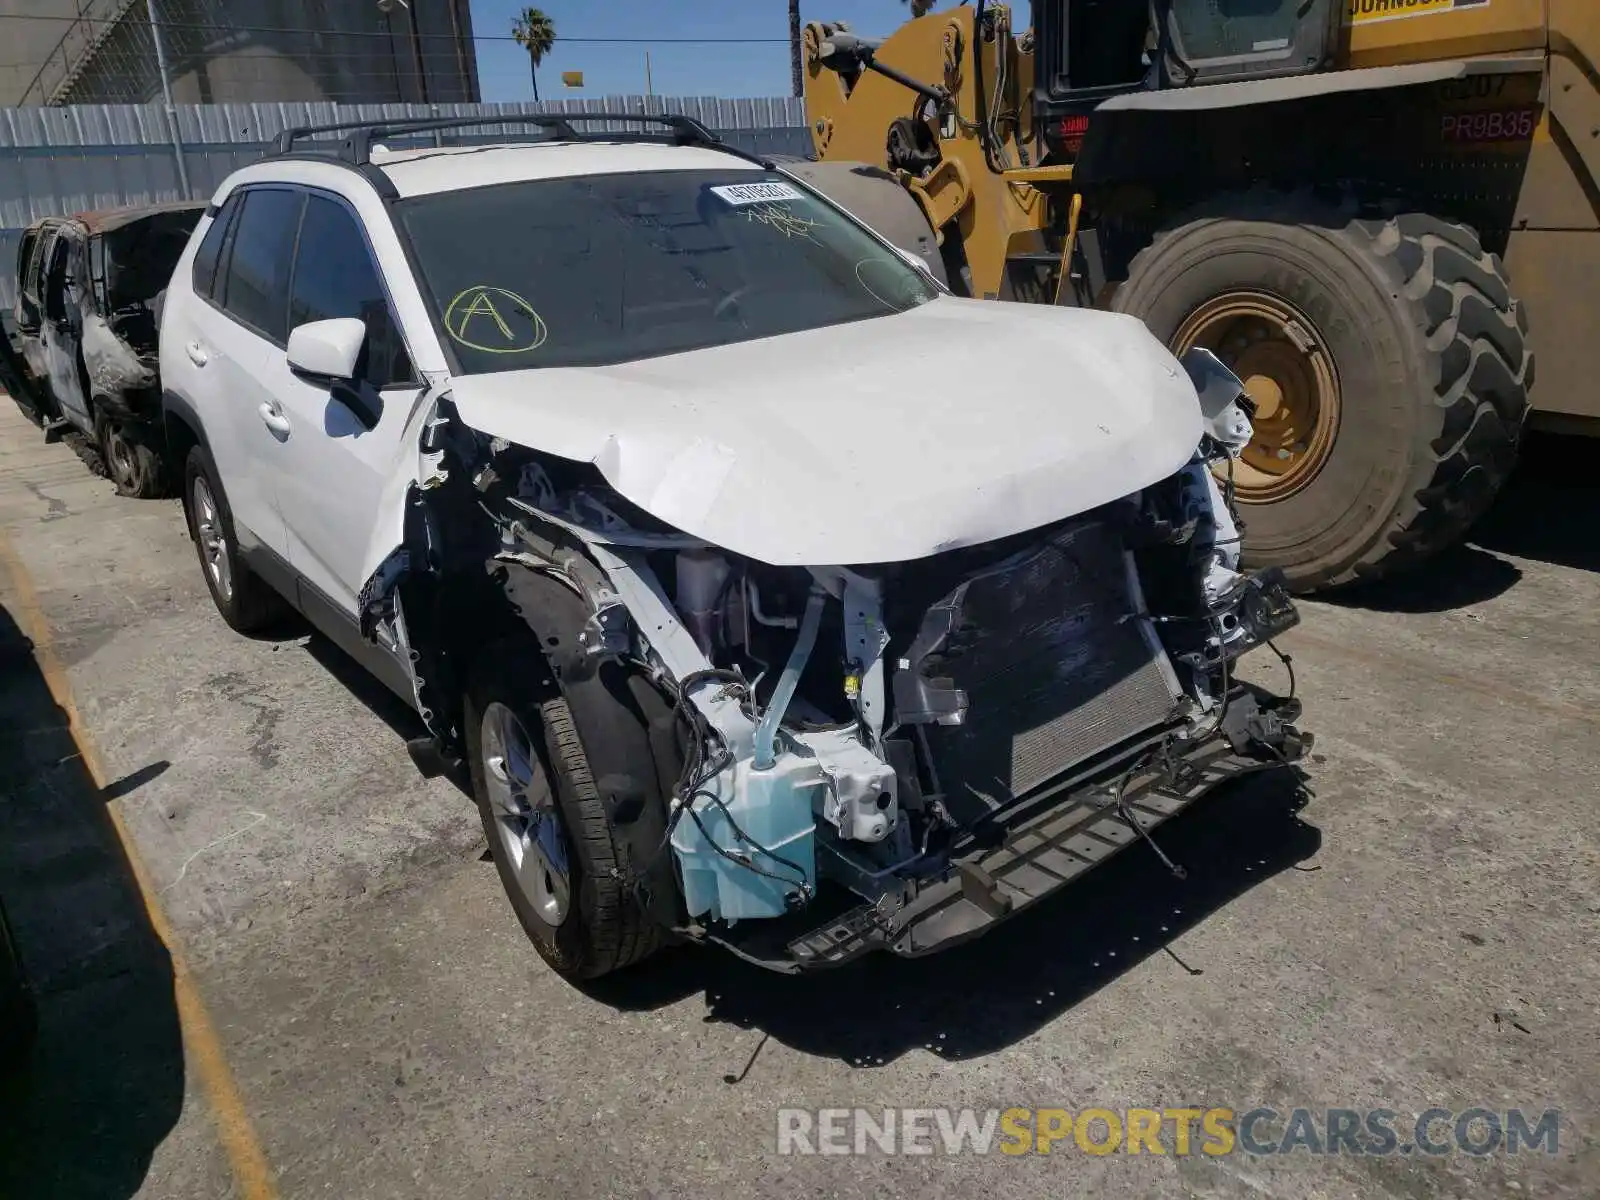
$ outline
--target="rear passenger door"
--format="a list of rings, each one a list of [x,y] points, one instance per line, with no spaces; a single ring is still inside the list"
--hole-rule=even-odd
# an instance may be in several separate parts
[[[289,549],[276,501],[275,482],[283,468],[289,430],[271,383],[273,363],[282,364],[287,337],[287,304],[289,275],[304,193],[295,187],[249,186],[238,195],[238,207],[223,235],[209,294],[202,297],[205,303],[191,306],[190,328],[182,332],[182,351],[191,368],[190,399],[202,419],[237,534],[247,553],[264,548],[287,562]]]
[[[366,341],[356,381],[331,386],[295,375],[283,355],[273,356],[265,377],[293,431],[283,445],[275,484],[294,571],[340,614],[354,621],[367,555],[383,493],[399,468],[401,438],[422,387],[381,274],[358,216],[343,199],[328,193],[310,192],[303,216],[290,286],[289,327],[332,318],[359,318],[366,326]]]

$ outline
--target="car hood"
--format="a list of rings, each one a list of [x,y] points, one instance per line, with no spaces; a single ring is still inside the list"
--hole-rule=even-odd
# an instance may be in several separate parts
[[[604,367],[550,368],[457,377],[449,388],[461,420],[484,433],[563,458],[592,462],[616,491],[658,519],[727,550],[774,565],[864,564],[914,559],[1023,532],[1118,499],[1172,474],[1191,458],[1202,435],[1202,416],[1193,385],[1175,358],[1134,318],[1114,313],[945,297],[893,316]]]

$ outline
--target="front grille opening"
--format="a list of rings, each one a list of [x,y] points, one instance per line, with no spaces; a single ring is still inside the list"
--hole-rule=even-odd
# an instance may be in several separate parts
[[[896,659],[896,666],[965,693],[968,706],[962,724],[926,726],[928,749],[952,816],[965,825],[1033,790],[1112,747],[1173,719],[1180,697],[1165,657],[1135,610],[1129,593],[1127,558],[1119,528],[1103,517],[1082,519],[1055,529],[1031,547],[965,575],[929,606],[951,610],[950,633],[934,652],[916,660]]]

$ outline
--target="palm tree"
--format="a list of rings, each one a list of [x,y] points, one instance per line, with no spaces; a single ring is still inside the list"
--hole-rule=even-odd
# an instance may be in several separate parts
[[[911,10],[911,17],[916,18],[925,15],[933,9],[936,0],[903,0],[903,2],[909,2]]]
[[[792,92],[795,97],[804,95],[803,82],[803,58],[800,7],[799,0],[789,0],[788,9],[791,58]]]
[[[538,8],[526,7],[512,21],[512,38],[525,48],[529,54],[534,100],[538,103],[537,67],[552,48],[556,37],[554,25],[550,17]]]

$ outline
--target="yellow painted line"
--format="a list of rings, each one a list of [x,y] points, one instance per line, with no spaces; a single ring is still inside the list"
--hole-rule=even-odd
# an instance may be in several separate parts
[[[225,1056],[218,1034],[195,984],[145,866],[121,816],[115,800],[106,806],[141,894],[152,927],[167,949],[171,963],[178,1014],[188,1052],[188,1064],[196,1073],[208,1098],[220,1141],[226,1153],[242,1200],[275,1200],[278,1195],[273,1176]],[[16,620],[33,643],[34,658],[57,704],[63,709],[86,768],[97,788],[104,789],[108,780],[99,753],[79,715],[64,670],[55,651],[51,631],[26,568],[4,532],[0,528],[0,566],[9,577]]]

